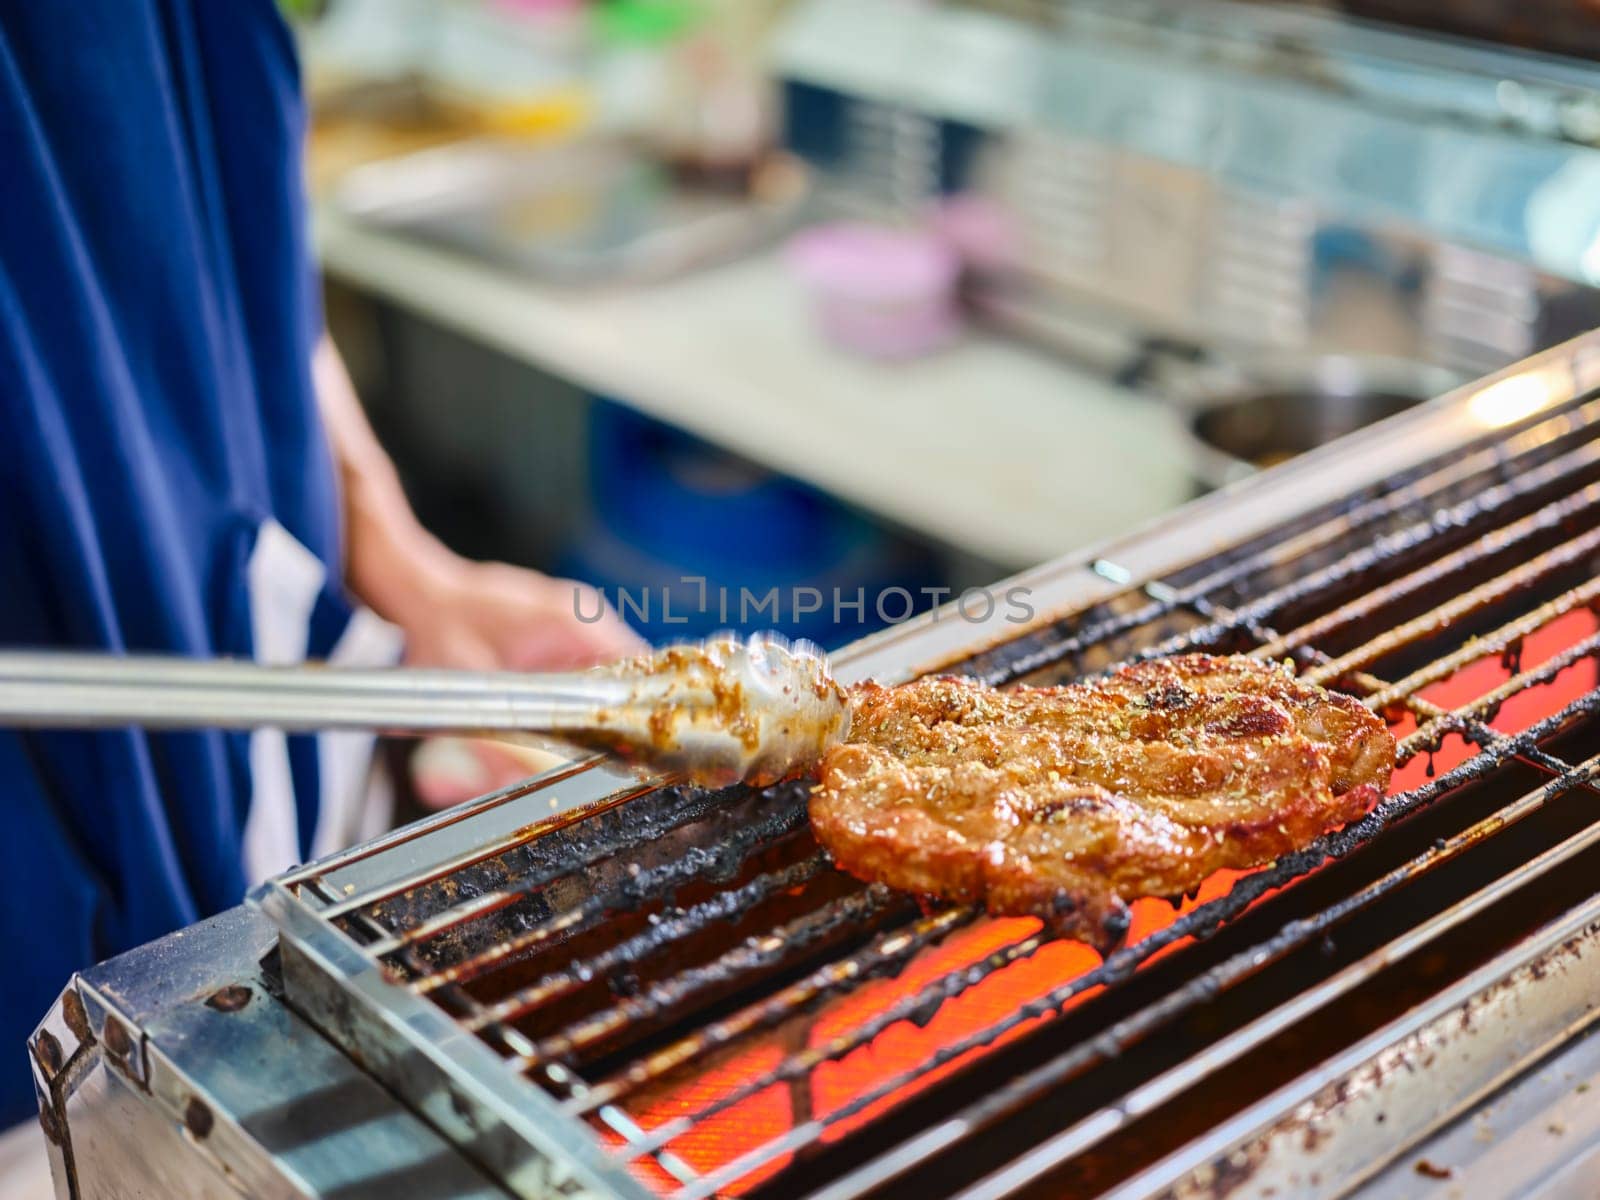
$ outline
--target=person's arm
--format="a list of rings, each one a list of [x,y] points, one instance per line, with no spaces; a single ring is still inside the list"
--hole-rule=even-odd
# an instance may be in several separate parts
[[[314,356],[313,373],[319,404],[341,481],[346,529],[345,572],[350,590],[377,613],[401,627],[407,638],[407,659],[414,664],[478,669],[561,670],[625,656],[643,649],[643,641],[609,610],[600,621],[581,621],[576,613],[593,614],[599,600],[581,584],[500,563],[478,563],[456,555],[423,528],[408,503],[393,465],[374,435],[335,346],[324,336]]]

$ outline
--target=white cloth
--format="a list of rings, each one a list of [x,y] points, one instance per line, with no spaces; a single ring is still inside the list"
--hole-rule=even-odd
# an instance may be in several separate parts
[[[313,611],[328,580],[323,563],[279,523],[271,519],[261,525],[247,570],[255,658],[264,664],[287,665],[305,660]],[[265,729],[252,732],[250,743],[252,797],[244,835],[244,863],[252,885],[299,863],[299,832],[287,738],[281,730]],[[341,731],[318,734],[319,818],[311,839],[313,857],[323,856],[383,829],[388,813],[371,811],[385,793],[367,788],[374,735],[364,731]],[[393,665],[403,647],[399,630],[363,607],[354,611],[328,661],[347,666]]]

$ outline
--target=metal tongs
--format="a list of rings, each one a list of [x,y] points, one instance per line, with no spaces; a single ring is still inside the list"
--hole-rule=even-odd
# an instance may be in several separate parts
[[[85,653],[0,651],[0,724],[29,727],[276,728],[291,732],[347,729],[416,734],[449,733],[520,741],[522,735],[546,735],[587,748],[605,750],[712,785],[742,779],[762,785],[804,769],[849,732],[850,706],[819,648],[768,634],[742,640],[728,634],[582,672],[555,674],[487,673],[405,668],[361,669],[312,664],[274,667],[247,661]]]

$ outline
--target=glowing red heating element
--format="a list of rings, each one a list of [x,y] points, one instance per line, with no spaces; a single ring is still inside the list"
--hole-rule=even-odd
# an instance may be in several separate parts
[[[837,1061],[825,1062],[799,1081],[773,1085],[700,1122],[670,1143],[669,1151],[699,1173],[715,1170],[786,1133],[797,1123],[834,1113],[890,1079],[928,1062],[939,1051],[1015,1012],[1020,1006],[1095,968],[1102,957],[1083,943],[1060,940],[1006,966],[942,1005],[924,1026],[903,1020],[886,1028],[873,1040]],[[974,964],[1039,930],[1036,919],[982,919],[914,958],[896,978],[870,983],[822,1008],[797,1035],[759,1042],[655,1096],[630,1114],[646,1130],[692,1113],[776,1067],[790,1053],[824,1044],[914,995],[932,980]],[[1579,609],[1526,637],[1518,661],[1508,663],[1497,651],[1418,693],[1442,709],[1462,707],[1506,681],[1516,671],[1531,670],[1573,644],[1600,631],[1600,615]],[[1600,665],[1585,657],[1543,686],[1526,689],[1506,701],[1488,723],[1500,732],[1516,733],[1600,686]],[[1207,880],[1196,898],[1176,906],[1156,898],[1134,902],[1128,940],[1135,943],[1170,925],[1180,914],[1227,893],[1242,872],[1222,871]],[[922,1089],[962,1069],[983,1047],[958,1057],[826,1128],[824,1141],[840,1138]],[[1416,788],[1431,774],[1449,770],[1476,752],[1465,740],[1451,735],[1432,753],[1412,758],[1393,773],[1391,793]],[[788,1155],[769,1161],[724,1190],[728,1195],[746,1192],[788,1165]],[[647,1158],[633,1164],[638,1175],[656,1189],[669,1193],[678,1183]],[[991,1044],[998,1045],[1024,1035],[1038,1022],[1026,1022]],[[1393,726],[1398,738],[1414,731],[1417,723],[1408,717]],[[1148,962],[1182,949],[1184,939],[1154,955]]]

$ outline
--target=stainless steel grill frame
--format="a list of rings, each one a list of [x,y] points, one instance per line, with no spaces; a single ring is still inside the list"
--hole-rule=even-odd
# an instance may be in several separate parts
[[[971,1198],[1102,1190],[1117,1195],[1344,1194],[1484,1094],[1593,1024],[1600,977],[1600,828],[1583,805],[1600,791],[1600,688],[1505,725],[1496,713],[1585,670],[1600,651],[1599,629],[1523,665],[1524,640],[1600,600],[1600,335],[1581,341],[1177,515],[1155,529],[1018,577],[1042,618],[1025,628],[942,615],[879,635],[839,657],[845,675],[899,678],[952,665],[992,681],[1091,674],[1122,660],[1201,645],[1298,659],[1304,673],[1347,688],[1405,726],[1401,757],[1417,762],[1446,747],[1466,757],[1392,795],[1373,815],[1292,855],[912,1064],[885,1071],[839,1108],[799,1107],[818,1068],[842,1060],[900,1021],[922,1022],[1054,942],[1040,929],[942,972],[824,1040],[788,1045],[773,1065],[644,1130],[633,1102],[707,1058],[780,1033],[810,1010],[906,966],[984,920],[962,907],[918,909],[900,895],[838,877],[807,840],[803,784],[711,794],[636,779],[590,759],[287,875],[254,895],[261,914],[237,911],[76,978],[30,1043],[45,1127],[62,1176],[85,1197],[134,1195],[141,1177],[173,1197],[241,1187],[255,1195],[714,1195],[752,1171],[795,1160],[760,1189],[771,1196],[958,1193]],[[787,1132],[697,1172],[678,1147],[703,1121],[779,1084],[798,1105]],[[1500,654],[1504,671],[1460,703],[1422,694],[1473,661]],[[1217,1107],[1141,1147],[1140,1136],[1197,1096]],[[960,1079],[909,1096],[910,1086],[948,1064]],[[849,1137],[830,1136],[881,1102],[894,1103]],[[1297,1046],[1331,1012],[1350,1027]],[[1423,988],[1394,1002],[1373,1000],[1384,988]],[[178,1165],[185,1154],[211,1164],[204,1178]],[[353,1061],[407,1102],[402,1110]],[[593,981],[616,985],[596,1004]]]

